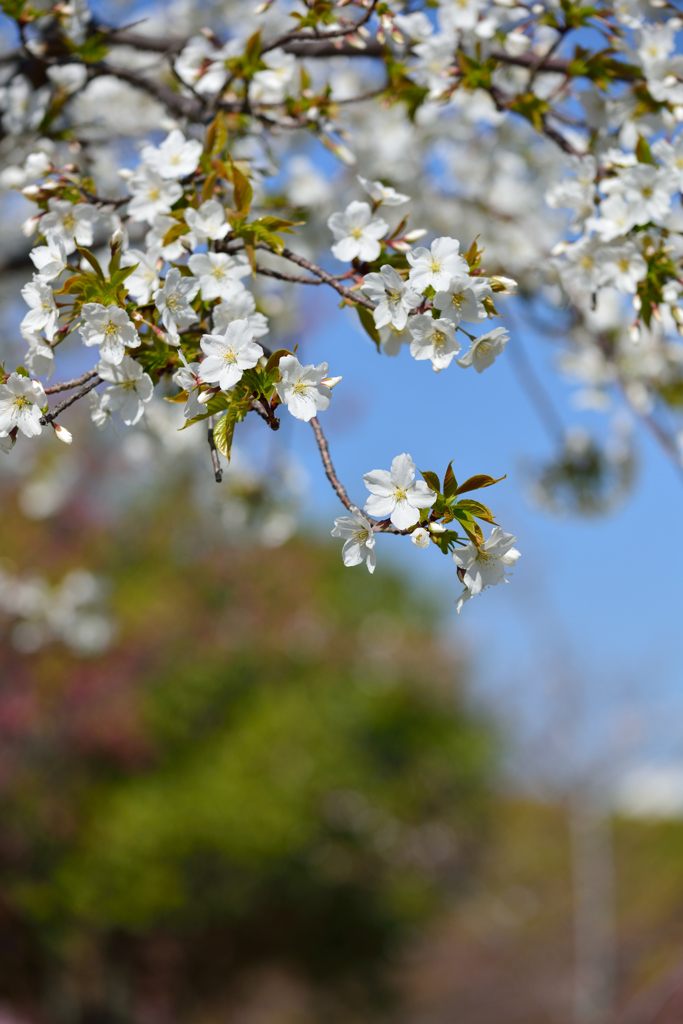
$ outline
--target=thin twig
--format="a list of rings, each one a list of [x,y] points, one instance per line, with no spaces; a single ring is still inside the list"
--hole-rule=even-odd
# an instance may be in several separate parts
[[[86,386],[57,405],[54,409],[43,416],[40,420],[41,425],[47,425],[55,420],[60,413],[90,392],[100,383],[102,382],[100,376],[95,376]]]
[[[344,487],[338,478],[331,459],[328,443],[324,435],[317,417],[313,417],[310,421],[321,456],[327,478],[343,505],[350,510],[355,507],[350,500]]]
[[[48,395],[72,389],[81,386],[97,375],[97,370],[91,370],[77,378],[69,381],[56,384],[44,389],[46,394]]]
[[[299,30],[293,30],[271,40],[262,46],[261,53],[265,53],[278,47],[282,48],[288,43],[294,41],[306,41],[310,40],[315,42],[321,39],[320,34],[305,35]],[[327,40],[351,35],[368,22],[374,12],[377,0],[372,0],[365,14],[358,20],[346,27],[323,33],[322,39]]]
[[[285,281],[304,284],[321,285],[325,283],[322,279],[293,275],[288,275],[272,269],[256,264],[255,269],[256,273]]]
[[[210,416],[207,422],[208,426],[207,437],[210,449],[215,479],[217,483],[221,483],[223,472],[220,463],[218,452],[216,448],[214,437],[214,417]]]
[[[357,292],[342,285],[335,277],[312,262],[284,247],[278,254],[275,250],[268,250],[302,267],[315,275],[332,287],[341,295],[352,303],[362,305],[371,310],[375,309],[376,304],[365,298]],[[259,248],[270,249],[265,245],[260,243]]]

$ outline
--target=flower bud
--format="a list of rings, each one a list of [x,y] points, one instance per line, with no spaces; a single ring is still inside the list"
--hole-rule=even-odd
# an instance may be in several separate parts
[[[424,549],[428,547],[430,543],[429,533],[423,527],[419,527],[411,533],[411,540],[414,545],[419,548]]]
[[[199,404],[208,404],[211,400],[218,392],[221,389],[217,388],[212,388],[202,392],[197,396],[197,400]]]
[[[435,522],[429,524],[429,529],[431,533],[436,534],[442,534],[446,532],[446,527],[439,523]]]
[[[34,184],[27,186],[21,190],[22,193],[26,198],[33,199],[37,198],[40,194],[42,190],[38,185]]]
[[[110,245],[112,250],[116,248],[120,247],[123,241],[123,233],[121,227],[118,227],[113,233],[111,237]]]
[[[427,229],[418,228],[406,233],[403,237],[405,241],[410,243],[414,242],[423,237],[427,233]]]
[[[72,435],[70,431],[54,422],[52,424],[55,435],[59,440],[66,444],[71,444],[73,439]]]
[[[324,378],[321,382],[321,384],[327,387],[331,390],[342,380],[342,376],[332,377]]]

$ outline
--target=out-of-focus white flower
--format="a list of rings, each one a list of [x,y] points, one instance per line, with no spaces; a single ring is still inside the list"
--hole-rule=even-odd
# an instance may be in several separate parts
[[[462,358],[455,360],[463,369],[473,365],[478,374],[492,365],[496,358],[504,350],[509,339],[509,335],[506,329],[499,327],[473,340],[467,353]]]
[[[212,315],[213,328],[215,333],[224,333],[229,323],[237,319],[244,319],[248,320],[254,337],[263,337],[269,332],[268,319],[264,314],[256,311],[254,295],[239,282],[235,282],[235,290],[214,307]]]
[[[40,220],[41,231],[47,238],[47,234],[50,230],[62,238],[67,255],[73,253],[76,249],[76,245],[87,247],[92,245],[94,236],[94,226],[99,218],[98,210],[87,203],[74,204],[66,200],[51,198],[48,202],[48,211]]]
[[[141,418],[144,411],[144,404],[151,400],[153,393],[153,384],[151,379],[138,363],[129,356],[125,355],[117,366],[101,360],[96,367],[98,375],[113,386],[107,388],[101,398],[101,404],[105,411],[118,411],[123,422],[128,425],[135,425]]]
[[[175,179],[185,178],[196,170],[202,150],[202,143],[197,140],[187,140],[180,129],[175,128],[171,131],[158,148],[150,145],[143,147],[141,154],[142,159],[152,170],[157,172],[162,178]]]
[[[250,84],[250,98],[258,103],[276,104],[282,102],[295,83],[297,74],[297,66],[296,57],[279,48],[264,53],[263,58],[267,68],[255,73]]]
[[[21,329],[33,332],[44,330],[47,341],[52,341],[57,329],[59,312],[56,306],[52,289],[49,285],[35,274],[33,280],[24,285],[21,291],[22,296],[30,308],[21,322]]]
[[[189,238],[193,249],[212,240],[221,240],[228,232],[229,226],[226,220],[224,207],[216,200],[207,200],[200,205],[198,209],[188,207],[184,212],[185,219],[191,230]]]
[[[381,181],[372,181],[358,175],[357,179],[365,191],[376,204],[391,207],[398,206],[410,201],[410,196],[397,192],[393,187],[384,185]]]
[[[34,248],[29,255],[38,272],[36,277],[45,282],[50,281],[59,276],[66,266],[67,256],[64,242],[61,236],[51,230],[46,233],[46,245]]]
[[[177,180],[162,176],[154,170],[143,165],[138,172],[128,180],[127,185],[132,197],[128,204],[128,211],[133,221],[144,221],[152,223],[156,214],[168,214],[174,204],[183,194],[183,189]]]
[[[153,248],[146,252],[138,249],[127,249],[121,257],[120,263],[122,267],[135,267],[134,271],[126,278],[125,285],[130,295],[139,303],[143,305],[149,302],[152,294],[159,288],[158,266],[161,255],[159,248]]]
[[[42,411],[47,405],[47,399],[43,387],[39,382],[15,373],[10,374],[5,384],[0,384],[0,437],[6,437],[14,428],[18,428],[26,437],[36,436],[42,432],[40,421]]]

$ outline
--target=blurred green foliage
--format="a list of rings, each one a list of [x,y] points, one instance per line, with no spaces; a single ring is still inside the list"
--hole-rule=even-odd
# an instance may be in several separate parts
[[[58,643],[24,656],[3,641],[0,716],[6,763],[0,779],[0,886],[8,920],[0,929],[26,951],[0,967],[0,990],[27,1005],[47,998],[54,1019],[82,1020],[93,1005],[108,1021],[132,1015],[141,960],[157,942],[172,942],[182,963],[167,984],[179,1018],[193,1019],[194,1005],[230,988],[231,979],[254,964],[276,962],[322,990],[333,989],[353,1003],[382,995],[382,979],[403,938],[469,880],[485,828],[496,745],[490,728],[464,707],[459,693],[460,661],[438,644],[435,608],[402,577],[385,568],[374,576],[344,568],[338,550],[309,537],[278,549],[217,546],[180,488],[106,526],[92,522],[83,506],[68,507],[57,519],[32,523],[13,516],[12,535],[2,538],[18,569],[38,566],[50,576],[81,564],[111,580],[110,606],[119,629],[116,645],[103,657],[80,662]],[[119,1006],[102,980],[113,963],[127,997]]]

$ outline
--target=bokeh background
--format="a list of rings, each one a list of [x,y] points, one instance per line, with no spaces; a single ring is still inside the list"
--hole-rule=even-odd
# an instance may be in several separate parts
[[[505,355],[483,376],[421,373],[410,359],[381,360],[354,320],[318,291],[286,326],[308,361],[327,360],[343,379],[324,423],[339,474],[359,504],[361,474],[408,450],[420,467],[508,475],[495,494],[495,510],[523,553],[511,581],[454,613],[459,586],[451,560],[381,537],[376,574],[345,568],[329,531],[340,510],[324,478],[312,432],[287,416],[276,439],[245,423],[223,485],[213,484],[202,435],[176,431],[175,406],[155,401],[141,426],[119,436],[94,434],[84,410],[72,410],[73,446],[67,450],[45,436],[0,464],[0,1024],[306,1024],[371,1022],[399,1024],[672,1024],[683,1019],[683,762],[680,480],[652,439],[625,422],[636,456],[632,488],[600,515],[552,514],[537,501],[544,466],[556,457],[556,423],[605,433],[599,416],[573,408],[546,336],[521,299],[506,306],[513,338]],[[18,289],[27,272],[8,233],[2,256],[2,355],[17,360]],[[95,12],[117,25],[160,8],[153,5],[99,3]],[[329,156],[309,156],[322,179],[335,174]],[[278,296],[263,296],[264,308],[275,317]]]

